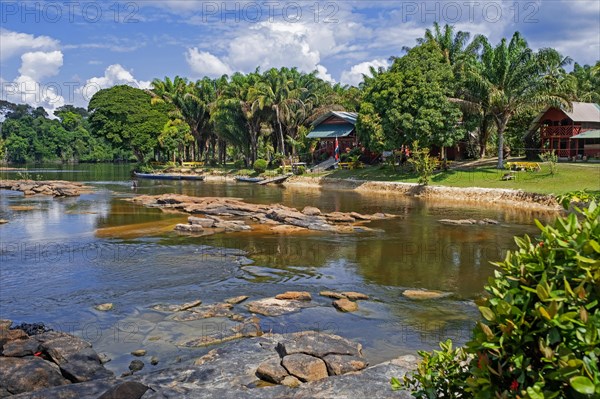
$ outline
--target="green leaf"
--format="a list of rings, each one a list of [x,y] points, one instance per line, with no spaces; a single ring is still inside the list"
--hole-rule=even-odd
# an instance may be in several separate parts
[[[494,321],[495,319],[495,315],[493,311],[490,308],[481,306],[480,305],[479,309],[482,315],[486,320],[490,321]]]
[[[403,386],[401,382],[395,377],[391,377],[391,379],[390,383],[392,387],[392,390],[398,390],[402,388]]]
[[[580,393],[585,394],[593,394],[595,390],[595,386],[593,382],[588,378],[584,376],[578,376],[570,379],[570,384],[573,389]]]
[[[537,294],[540,299],[540,300],[545,301],[547,298],[548,300],[549,294],[547,288],[543,285],[542,284],[538,284],[536,288],[536,290]]]
[[[539,388],[539,387],[535,386],[537,387],[529,387],[527,388],[527,392],[528,396],[532,399],[544,399],[544,395]]]

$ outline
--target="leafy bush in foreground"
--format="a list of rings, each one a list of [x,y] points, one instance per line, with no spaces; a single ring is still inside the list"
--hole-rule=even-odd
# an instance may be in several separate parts
[[[592,201],[588,208],[564,218],[558,218],[553,226],[544,226],[536,220],[541,236],[534,240],[527,236],[515,239],[519,249],[508,253],[504,261],[496,264],[500,268],[485,288],[489,296],[478,305],[483,318],[473,330],[473,337],[464,348],[452,349],[450,342],[441,344],[442,351],[421,354],[423,361],[413,375],[405,377],[404,386],[414,390],[414,396],[424,398],[446,397],[451,398],[583,398],[600,397],[600,372],[598,366],[600,354],[600,208]]]

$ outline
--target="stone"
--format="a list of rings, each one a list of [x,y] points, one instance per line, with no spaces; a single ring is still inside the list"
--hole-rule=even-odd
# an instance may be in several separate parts
[[[185,224],[178,224],[174,227],[176,231],[191,232],[196,233],[201,233],[205,231],[203,227],[199,225]]]
[[[110,362],[112,359],[105,353],[99,353],[98,356],[102,365],[103,364]]]
[[[354,301],[359,300],[368,300],[369,298],[369,296],[365,294],[356,292],[343,292],[342,294],[349,299]]]
[[[179,312],[191,309],[197,307],[202,304],[202,301],[200,300],[196,300],[194,301],[182,304],[175,308],[175,312]]]
[[[366,215],[355,212],[350,212],[350,214],[349,215],[355,219],[358,220],[368,221],[373,219],[373,217],[369,215]]]
[[[340,299],[345,298],[347,297],[343,294],[330,291],[321,291],[319,294],[322,296],[329,297],[329,298]]]
[[[12,340],[3,345],[1,352],[2,356],[11,357],[19,357],[32,356],[40,350],[40,344],[37,340],[29,338],[25,339]]]
[[[239,323],[227,329],[223,328],[219,328],[215,331],[206,331],[202,336],[191,339],[187,339],[177,344],[178,346],[191,347],[204,347],[218,344],[246,337],[257,337],[263,334],[260,324],[260,320],[255,316],[247,318],[243,323]]]
[[[47,332],[35,336],[35,339],[41,343],[41,350],[45,352],[51,359],[55,363],[59,365],[59,366],[68,361],[71,356],[78,353],[84,349],[91,348],[91,344],[77,337],[61,332]]]
[[[130,370],[133,372],[139,371],[143,369],[144,367],[144,363],[140,360],[132,360],[129,366],[129,370]]]
[[[105,304],[100,304],[95,306],[94,308],[99,311],[109,311],[113,309],[114,307],[115,306],[111,303],[103,303]]]
[[[451,295],[451,293],[433,290],[421,290],[404,290],[403,295],[411,299],[420,300],[434,299],[447,297]]]
[[[362,345],[351,341],[336,335],[310,331],[307,331],[290,334],[286,334],[277,344],[276,349],[281,358],[288,355],[300,353],[307,354],[317,357],[322,358],[330,354],[347,355],[349,356],[362,357]]]
[[[306,354],[299,353],[293,354],[284,357],[281,363],[284,368],[292,375],[296,377],[301,381],[314,381],[328,377],[327,367],[325,363],[322,359]]]
[[[341,375],[345,374],[349,372],[354,372],[359,371],[364,369],[368,366],[368,362],[364,359],[359,357],[353,356],[333,354],[330,354],[322,357],[326,364],[329,375]]]
[[[311,306],[308,301],[299,301],[285,300],[273,298],[266,298],[264,299],[258,300],[247,303],[247,307],[250,312],[260,314],[266,316],[277,316],[297,312],[304,308]]]
[[[154,366],[158,364],[159,363],[159,359],[155,356],[152,356],[150,360],[150,364]]]
[[[285,377],[289,376],[288,372],[281,364],[281,360],[278,355],[269,359],[265,361],[259,365],[256,371],[256,375],[259,379],[277,384],[281,383]]]
[[[60,369],[63,375],[71,381],[78,383],[100,379],[110,378],[114,376],[112,372],[104,368],[98,355],[92,348],[84,348],[76,353],[68,356],[66,361],[60,365]]]
[[[206,218],[202,218],[191,216],[189,217],[188,218],[188,223],[192,225],[198,225],[204,228],[212,228],[215,224],[215,220],[213,219]]]
[[[235,305],[240,303],[248,299],[250,297],[246,296],[238,296],[230,298],[229,298],[224,301],[224,302],[228,304]]]
[[[338,212],[334,212],[330,213],[325,215],[325,216],[328,221],[335,223],[353,223],[357,220],[356,219],[349,215],[344,213]]]
[[[25,340],[29,338],[29,337],[23,330],[19,329],[12,330],[0,330],[0,350],[8,343],[18,340]]]
[[[97,399],[139,399],[143,397],[146,392],[150,388],[145,385],[138,382],[132,381],[126,381],[128,382],[123,382],[116,386],[110,389],[98,397]]]
[[[344,312],[353,312],[358,310],[358,304],[346,298],[342,298],[337,300],[333,302],[333,306],[338,310]]]
[[[281,382],[280,384],[287,387],[296,388],[300,386],[301,382],[299,379],[293,376],[289,375],[287,375]]]
[[[0,225],[3,224],[9,223],[8,222],[8,220],[4,219],[0,219]]]
[[[0,357],[0,386],[12,394],[16,394],[41,390],[45,388],[69,384],[70,382],[62,376],[58,367],[54,364],[38,357],[27,357],[23,358],[9,357]]]
[[[131,352],[131,355],[138,357],[141,357],[146,355],[147,351],[143,349],[139,349]]]
[[[306,206],[302,211],[303,214],[310,216],[317,216],[321,215],[321,211],[318,208],[310,206]]]
[[[282,294],[281,294],[275,296],[276,299],[287,300],[293,300],[310,301],[312,298],[310,293],[303,291],[302,292],[296,291],[289,291]]]

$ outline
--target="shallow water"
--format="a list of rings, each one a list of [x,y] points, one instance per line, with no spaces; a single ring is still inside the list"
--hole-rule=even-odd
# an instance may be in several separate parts
[[[257,300],[289,290],[309,290],[318,306],[290,315],[270,318],[261,316],[263,331],[286,332],[310,329],[329,331],[362,342],[368,359],[372,364],[420,349],[431,349],[447,336],[464,343],[479,313],[471,301],[479,295],[493,268],[489,263],[503,258],[505,250],[514,248],[513,235],[536,234],[533,217],[549,218],[545,215],[492,206],[472,207],[449,206],[391,195],[366,195],[348,191],[299,189],[226,182],[169,182],[140,180],[137,190],[131,190],[128,165],[78,165],[63,169],[53,166],[28,172],[34,177],[91,182],[97,191],[77,198],[55,199],[40,196],[25,198],[20,193],[1,191],[0,217],[11,221],[0,227],[0,317],[20,322],[44,322],[52,327],[81,335],[114,360],[106,365],[117,373],[124,372],[130,359],[129,352],[142,347],[162,358],[157,368],[193,358],[211,348],[193,350],[176,346],[180,339],[231,326],[229,320],[215,319],[193,322],[174,322],[169,314],[153,311],[150,306],[160,303],[181,303],[200,298],[206,305],[242,294]],[[279,203],[299,208],[310,205],[326,211],[388,212],[400,217],[368,224],[378,231],[352,235],[323,234],[277,235],[261,232],[249,232],[193,238],[173,232],[174,225],[186,220],[186,215],[145,208],[123,200],[135,194],[157,194],[170,192],[201,196],[235,196],[254,203]],[[360,311],[350,314],[339,313],[318,292],[325,289],[337,291],[352,290],[368,294],[373,300],[359,302]],[[401,295],[405,288],[424,288],[452,292],[452,297],[433,301],[412,301]],[[500,225],[456,227],[438,223],[441,218],[487,218],[499,219]],[[111,301],[116,308],[109,312],[97,312],[92,306]],[[243,304],[235,306],[235,312],[248,315]],[[1,178],[16,177],[16,172],[1,172]]]

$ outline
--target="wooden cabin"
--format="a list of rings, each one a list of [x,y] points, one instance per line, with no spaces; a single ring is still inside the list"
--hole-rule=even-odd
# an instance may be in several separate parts
[[[307,136],[307,138],[319,140],[319,144],[314,154],[326,153],[333,157],[335,150],[335,144],[336,138],[338,139],[340,155],[348,149],[353,149],[359,145],[355,127],[358,114],[353,112],[331,111],[315,120],[312,125],[313,129]]]
[[[571,111],[556,107],[548,107],[537,116],[530,126],[528,136],[538,131],[541,142],[541,152],[556,151],[559,158],[567,159],[587,157],[600,157],[600,105],[595,103],[573,102]]]

